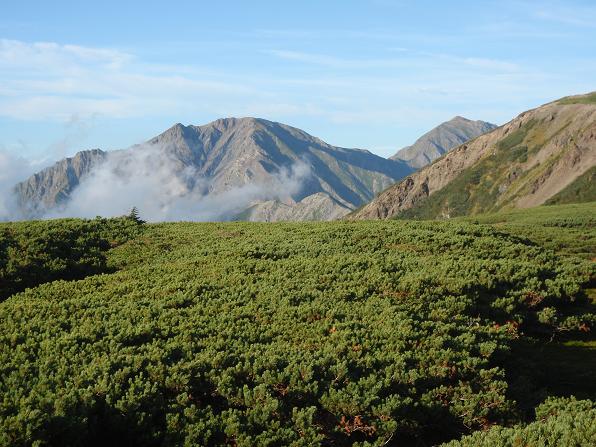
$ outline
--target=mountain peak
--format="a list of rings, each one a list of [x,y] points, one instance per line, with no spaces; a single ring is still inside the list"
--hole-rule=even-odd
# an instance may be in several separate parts
[[[67,206],[71,195],[81,181],[105,181],[106,176],[114,180],[110,183],[118,184],[124,176],[128,186],[137,181],[146,189],[148,184],[158,199],[152,199],[149,192],[146,202],[139,202],[153,220],[158,220],[168,213],[180,213],[186,218],[207,215],[225,220],[261,203],[269,202],[269,207],[255,209],[250,213],[251,219],[314,218],[327,219],[341,215],[364,204],[385,188],[413,171],[403,162],[388,160],[368,152],[332,146],[302,130],[284,124],[253,117],[231,117],[218,119],[200,126],[178,123],[145,143],[97,158],[99,162],[72,163],[73,169],[50,169],[23,183],[18,191],[22,203],[38,215],[61,205]],[[102,172],[103,176],[89,176],[105,157],[107,163]],[[112,188],[111,184],[94,184],[93,189]]]
[[[220,130],[226,130],[231,129],[237,127],[254,127],[260,124],[277,124],[261,118],[249,117],[223,117],[225,118],[220,118],[206,124],[192,127],[204,129],[205,128],[214,128]]]
[[[412,145],[402,149],[390,158],[404,161],[414,168],[422,168],[452,149],[493,129],[498,126],[491,123],[479,120],[475,121],[469,119],[458,115],[436,127],[422,136]]]
[[[596,160],[596,94],[565,98],[522,113],[511,121],[453,149],[449,153],[389,188],[355,214],[355,219],[388,218],[400,215],[404,217],[431,219],[499,211],[503,209],[534,207],[555,200],[579,201],[580,197],[589,198],[593,190],[592,174]]]
[[[448,121],[446,122],[450,123],[457,122],[469,123],[473,122],[477,122],[477,120],[472,120],[468,118],[458,115],[456,115]]]
[[[223,117],[225,118],[220,118],[213,121],[206,126],[233,126],[258,123],[259,119],[254,117]]]
[[[160,135],[179,135],[181,136],[194,130],[217,129],[215,130],[224,131],[238,127],[253,127],[258,124],[267,123],[271,123],[266,120],[252,117],[223,117],[202,125],[192,125],[194,124],[185,125],[179,122],[174,124]],[[158,138],[159,136],[152,139]]]

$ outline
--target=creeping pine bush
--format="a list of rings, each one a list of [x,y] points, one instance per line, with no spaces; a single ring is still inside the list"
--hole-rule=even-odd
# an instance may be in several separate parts
[[[106,262],[118,270],[73,281],[52,281],[13,295],[0,306],[0,444],[15,446],[44,445],[206,445],[269,446],[437,444],[495,424],[508,425],[521,422],[507,382],[506,362],[513,342],[531,333],[551,335],[564,323],[568,333],[590,325],[589,315],[580,309],[582,288],[594,273],[593,263],[559,257],[553,252],[488,227],[464,223],[390,222],[272,224],[225,223],[147,225],[140,236],[105,252]],[[548,417],[546,424],[563,424],[566,413]],[[590,412],[578,419],[577,430],[585,430]],[[99,231],[104,224],[74,221],[68,225],[91,225]],[[59,233],[54,223],[36,223],[40,227]],[[116,233],[128,238],[128,226],[116,227]]]
[[[536,421],[526,425],[520,425],[512,428],[500,427],[494,427],[486,432],[478,432],[460,439],[443,445],[446,447],[532,446],[541,447],[591,447],[596,445],[596,402],[589,400],[578,401],[573,398],[567,399],[556,399],[550,398],[536,409]]]
[[[97,218],[93,220],[63,219],[50,221],[41,221],[10,223],[0,223],[0,300],[25,289],[42,283],[59,279],[77,279],[92,274],[100,273],[107,270],[105,251],[137,235],[141,230],[140,226],[126,218],[108,219]]]

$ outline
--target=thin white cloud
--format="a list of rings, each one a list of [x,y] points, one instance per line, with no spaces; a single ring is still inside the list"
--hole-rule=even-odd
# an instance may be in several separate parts
[[[281,59],[335,68],[352,69],[389,68],[410,68],[414,66],[427,65],[425,66],[434,65],[434,68],[441,68],[436,65],[448,63],[455,64],[463,64],[474,68],[504,71],[515,71],[519,69],[518,65],[509,61],[479,57],[460,57],[452,55],[431,53],[427,52],[411,52],[404,48],[397,52],[406,53],[408,54],[401,58],[369,59],[359,59],[341,58],[325,55],[284,50],[266,50],[265,53],[275,56]]]
[[[560,24],[569,25],[576,27],[596,28],[596,7],[591,7],[581,8],[577,7],[571,8],[562,5],[548,8],[543,7],[535,11],[534,16],[537,18]]]
[[[486,58],[468,57],[410,51],[404,51],[387,58],[355,59],[286,50],[267,50],[266,54],[288,61],[326,67],[324,71],[296,77],[242,73],[225,77],[201,67],[151,65],[124,51],[49,43],[30,43],[2,40],[0,54],[0,68],[7,68],[0,75],[0,115],[23,120],[69,120],[73,114],[83,117],[96,116],[123,119],[165,114],[169,116],[201,113],[213,116],[262,116],[280,120],[302,117],[320,118],[332,124],[405,123],[420,120],[436,119],[435,108],[451,107],[450,115],[460,113],[458,105],[467,100],[476,101],[482,90],[484,102],[490,103],[492,95],[502,101],[518,94],[525,84],[536,79],[536,74],[525,71],[513,62]],[[433,105],[431,109],[423,105],[412,106],[421,99]]]
[[[318,38],[321,36],[321,32],[317,30],[301,29],[257,29],[248,35],[253,35],[257,37],[270,38],[280,38],[297,39],[314,38]]]
[[[348,61],[338,58],[330,56],[320,55],[301,52],[284,50],[266,50],[264,52],[282,59],[321,65],[336,66],[345,65]]]
[[[67,120],[73,114],[98,114],[113,118],[130,118],[160,114],[167,110],[189,110],[216,99],[223,101],[246,97],[253,98],[258,95],[258,91],[239,82],[224,82],[216,76],[203,77],[183,72],[185,67],[179,67],[183,73],[176,73],[176,67],[170,66],[166,68],[143,63],[128,53],[113,49],[91,48],[75,45],[62,45],[50,42],[30,43],[12,40],[0,40],[0,115],[23,120]]]
[[[452,56],[424,52],[402,51],[400,53],[407,53],[398,57],[394,56],[385,58],[344,58],[321,54],[300,52],[283,50],[267,50],[263,52],[282,59],[316,65],[326,66],[331,68],[348,69],[352,70],[394,68],[411,68],[423,66],[436,66],[437,62],[441,59],[445,60],[450,59],[454,62],[461,62],[462,60]],[[388,51],[396,52],[389,49]]]
[[[281,59],[335,68],[348,69],[394,68],[407,66],[408,60],[392,59],[358,59],[342,58],[326,55],[301,52],[282,50],[266,50],[265,53],[275,56]]]
[[[32,69],[42,69],[47,73],[64,73],[74,69],[80,68],[81,64],[86,64],[97,67],[116,70],[120,68],[126,63],[130,62],[134,58],[129,54],[116,50],[101,48],[92,48],[75,45],[62,45],[52,42],[42,42],[30,43],[14,40],[0,39],[0,67],[4,69],[17,69],[21,70]]]
[[[493,70],[506,71],[515,71],[519,69],[519,67],[517,64],[505,61],[486,58],[464,58],[463,61],[467,65],[475,67],[488,69]]]
[[[21,120],[67,122],[74,114],[84,119],[92,116],[136,122],[139,118],[155,118],[199,124],[223,116],[258,116],[302,127],[333,144],[345,146],[404,145],[412,138],[383,131],[383,141],[371,129],[418,129],[423,122],[429,127],[458,113],[495,122],[502,122],[532,105],[561,96],[592,89],[594,85],[586,85],[586,72],[593,64],[583,61],[562,71],[545,71],[529,62],[494,58],[481,54],[443,54],[403,48],[401,41],[385,42],[373,57],[364,55],[343,57],[334,51],[328,54],[287,49],[263,49],[262,42],[249,43],[251,66],[236,62],[233,68],[217,69],[204,58],[194,64],[190,59],[181,64],[157,64],[128,51],[51,43],[33,43],[0,39],[0,116]],[[147,138],[163,129],[145,129]],[[14,144],[1,135],[6,146]],[[101,145],[101,141],[88,141],[94,146]],[[585,71],[577,76],[578,67]]]

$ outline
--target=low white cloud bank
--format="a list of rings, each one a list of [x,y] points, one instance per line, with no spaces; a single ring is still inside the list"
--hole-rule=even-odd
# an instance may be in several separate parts
[[[222,191],[212,191],[213,180],[202,176],[196,169],[182,166],[180,162],[170,156],[161,147],[145,145],[129,150],[110,153],[108,159],[82,180],[66,204],[45,214],[45,218],[66,217],[77,217],[92,218],[99,215],[107,217],[127,214],[133,206],[138,208],[143,219],[150,221],[223,221],[232,219],[257,202],[276,199],[288,202],[299,192],[303,181],[310,173],[308,165],[301,162],[272,175],[265,181],[257,183],[248,183],[230,187]]]
[[[29,176],[40,168],[40,164],[16,155],[8,151],[0,149],[0,221],[15,220],[22,219],[24,216],[20,213],[16,196],[13,189],[16,184]]]

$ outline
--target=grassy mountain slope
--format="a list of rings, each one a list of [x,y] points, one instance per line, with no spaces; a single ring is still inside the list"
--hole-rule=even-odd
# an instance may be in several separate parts
[[[585,95],[581,95],[571,96],[560,99],[557,103],[562,105],[573,104],[596,104],[596,91]]]
[[[387,189],[371,202],[353,214],[353,218],[368,219],[401,216],[408,218],[444,218],[518,208],[525,208],[542,204],[563,190],[596,165],[596,104],[591,101],[592,94],[579,97],[567,98],[523,113],[507,124],[455,149],[435,162]],[[593,193],[594,183],[585,183],[583,194],[587,196]]]
[[[552,242],[568,240],[572,228],[594,239],[593,204],[548,207],[486,219],[492,223],[383,221],[285,224],[225,223],[143,225],[143,232],[105,253],[110,271],[78,280],[48,282],[11,296],[0,307],[0,444],[16,446],[33,444],[78,445],[316,445],[427,445],[458,438],[497,423],[506,426],[533,421],[535,407],[551,395],[596,398],[585,379],[587,354],[567,347],[593,343],[594,309],[588,292],[596,271],[593,263]],[[529,346],[536,352],[556,345],[566,362],[542,355],[539,364],[523,350]],[[541,246],[545,230],[550,232],[548,247]],[[567,383],[553,383],[552,376],[565,377]],[[27,229],[10,223],[13,234]],[[568,423],[561,430],[574,430]]]
[[[459,218],[461,221],[480,224],[487,224],[497,229],[526,238],[540,245],[550,249],[562,255],[572,255],[590,259],[596,256],[596,202],[573,204],[559,206],[539,207],[488,214]]]

